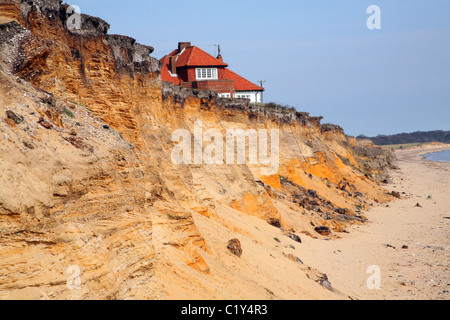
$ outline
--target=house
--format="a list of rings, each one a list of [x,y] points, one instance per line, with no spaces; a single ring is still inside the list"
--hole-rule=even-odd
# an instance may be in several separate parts
[[[245,98],[250,99],[251,103],[261,103],[264,88],[254,84],[241,76],[230,70],[220,54],[216,58],[196,46],[192,46],[190,42],[180,42],[177,49],[168,55],[161,58],[161,75],[162,81],[168,82],[188,88],[195,89],[217,91],[220,97],[229,98]]]

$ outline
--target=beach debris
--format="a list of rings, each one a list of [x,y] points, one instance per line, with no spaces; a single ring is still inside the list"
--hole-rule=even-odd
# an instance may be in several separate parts
[[[387,248],[391,248],[396,249],[396,247],[392,245],[385,243],[382,244],[382,245]]]
[[[47,121],[43,119],[45,118],[41,117],[40,117],[38,121],[38,123],[42,126],[47,129],[51,129],[54,127]]]
[[[410,248],[406,245],[404,245],[403,244],[402,249],[406,250]]]
[[[295,256],[291,254],[287,254],[283,253],[284,256],[288,259],[294,262],[301,264],[303,264],[302,260]]]
[[[346,215],[348,213],[347,209],[341,208],[339,208],[334,211],[339,214]]]
[[[321,286],[327,289],[332,292],[334,292],[334,290],[326,274],[323,274],[319,280],[320,281],[317,281]]]
[[[341,191],[345,191],[347,186],[348,186],[348,183],[344,181],[341,181],[338,185],[338,189],[343,190]]]
[[[427,249],[432,249],[433,252],[435,252],[439,250],[445,250],[445,248],[441,246],[434,246],[426,245],[428,246],[423,247]]]
[[[399,192],[393,191],[389,194],[391,195],[398,199],[401,199],[401,194]]]
[[[32,150],[36,148],[30,143],[26,141],[23,141],[24,146],[27,147],[27,148]]]
[[[271,225],[277,228],[281,228],[281,224],[279,219],[274,218],[270,218],[267,222]]]
[[[306,192],[313,198],[317,198],[318,196],[316,191],[311,189]]]
[[[302,243],[301,239],[298,235],[291,233],[286,235],[288,236],[286,237],[288,237],[293,240],[299,243]]]
[[[331,232],[329,228],[325,226],[320,226],[315,228],[315,231],[323,236],[327,236],[331,234]]]
[[[241,244],[239,240],[237,239],[233,239],[229,241],[227,247],[230,252],[236,256],[240,258],[243,252]]]
[[[415,206],[415,207],[419,207],[422,208],[422,207],[418,202]]]
[[[94,152],[93,151],[92,147],[90,147],[80,138],[74,136],[70,136],[68,137],[64,137],[64,139],[75,147],[79,149],[90,149],[91,152]]]
[[[12,111],[11,110],[7,110],[6,113],[7,118],[12,120],[14,121],[16,125],[18,125],[24,121],[24,119],[23,117],[18,115]]]
[[[306,267],[305,273],[308,278],[319,284],[323,287],[327,289],[332,292],[335,292],[326,274],[322,273],[316,269],[310,267]]]

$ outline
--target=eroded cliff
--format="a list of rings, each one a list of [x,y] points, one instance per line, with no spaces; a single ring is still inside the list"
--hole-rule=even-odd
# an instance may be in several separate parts
[[[391,156],[372,146],[362,146],[354,139],[346,136],[340,126],[320,125],[321,118],[294,111],[269,109],[251,105],[245,100],[219,99],[214,92],[188,90],[161,83],[158,61],[150,56],[154,48],[138,44],[133,38],[107,34],[109,25],[101,19],[83,15],[80,29],[67,29],[67,6],[56,0],[26,1],[0,0],[0,189],[0,298],[99,299],[126,299],[203,298],[208,299],[337,298],[344,297],[330,285],[325,275],[301,262],[301,236],[334,239],[351,224],[364,222],[363,212],[374,203],[387,201],[390,197],[379,184],[384,168],[390,164]],[[261,174],[261,165],[176,165],[172,160],[172,133],[181,128],[193,133],[196,120],[202,122],[203,130],[216,129],[224,133],[229,129],[280,130],[280,166],[277,174],[266,176]],[[238,258],[227,249],[228,240],[238,238],[242,246],[242,256]],[[327,227],[332,234],[317,232],[316,227]]]

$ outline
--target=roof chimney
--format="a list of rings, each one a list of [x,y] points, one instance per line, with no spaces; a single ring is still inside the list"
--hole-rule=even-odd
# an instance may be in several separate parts
[[[171,56],[170,59],[169,66],[169,70],[173,75],[177,74],[177,70],[176,63],[177,56],[175,55],[176,56]]]
[[[185,49],[186,48],[191,46],[191,43],[189,42],[179,42],[178,45],[178,49],[179,53]]]

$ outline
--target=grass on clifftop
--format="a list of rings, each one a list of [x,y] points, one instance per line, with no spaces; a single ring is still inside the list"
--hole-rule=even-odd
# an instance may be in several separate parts
[[[380,147],[384,148],[393,150],[406,149],[419,146],[426,144],[427,143],[410,143],[408,144],[404,144],[386,145]]]
[[[265,103],[261,104],[261,103],[255,105],[257,105],[264,108],[269,109],[280,111],[296,111],[296,108],[290,105],[283,105],[272,102],[268,102],[270,103]]]

